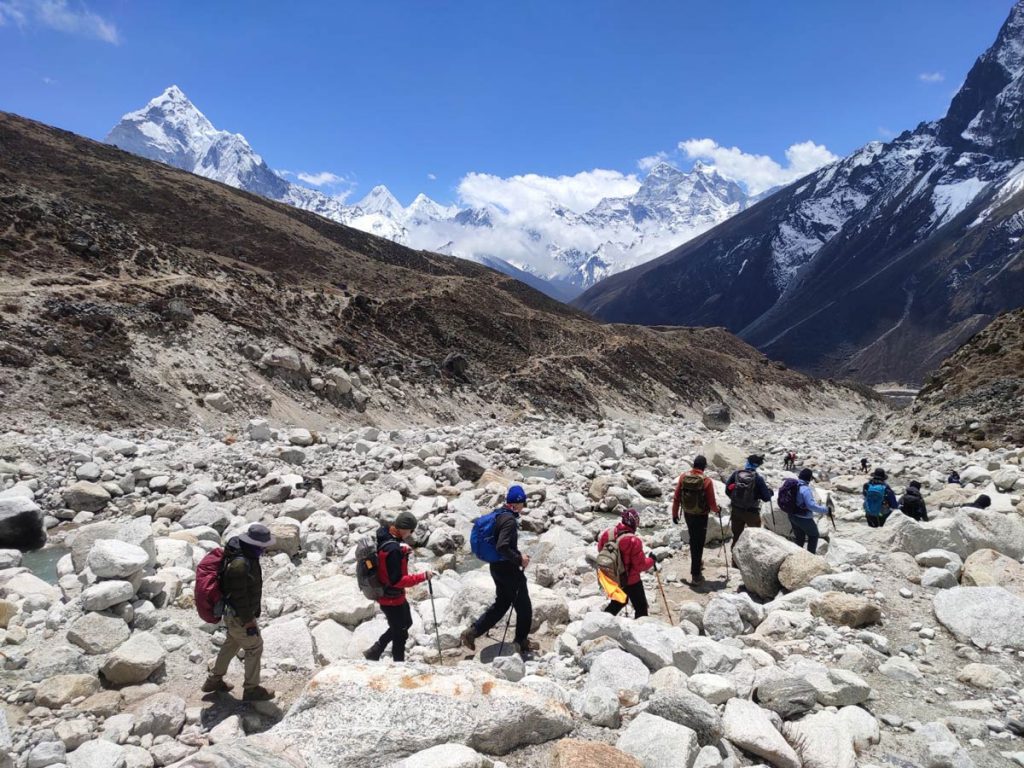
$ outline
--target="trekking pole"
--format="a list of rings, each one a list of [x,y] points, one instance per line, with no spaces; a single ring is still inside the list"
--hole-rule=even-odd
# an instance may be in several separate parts
[[[828,492],[826,502],[826,507],[828,510],[828,516],[833,525],[833,529],[837,532],[837,527],[834,515],[834,502],[832,501],[831,494]]]
[[[772,529],[774,533],[778,533],[776,520],[774,512],[774,507],[773,500],[769,499],[771,514],[772,522],[773,524]]]
[[[434,592],[432,586],[432,579],[427,579],[430,600],[435,631],[435,635],[439,657],[439,664],[443,665],[443,658],[441,650],[441,645],[439,635],[439,631],[434,598]]]
[[[670,607],[669,606],[660,575],[660,570],[655,559],[654,565],[654,569],[659,590],[669,621],[671,626],[675,626]]]
[[[518,599],[519,592],[522,586],[521,584],[517,588],[511,605],[509,607],[507,617],[506,624],[499,647],[499,650],[496,656],[501,656],[510,626],[513,611]]]
[[[723,538],[721,543],[726,569],[726,577],[727,583],[729,576],[729,562],[726,548],[725,539]],[[722,520],[720,508],[717,513],[721,529],[724,537],[724,524]]]

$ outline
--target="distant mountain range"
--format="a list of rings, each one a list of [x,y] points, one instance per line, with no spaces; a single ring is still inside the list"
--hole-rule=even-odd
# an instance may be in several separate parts
[[[629,197],[603,199],[590,210],[576,213],[551,198],[548,211],[528,225],[498,206],[478,207],[444,206],[421,194],[406,208],[383,186],[374,187],[362,200],[350,205],[329,195],[292,182],[270,168],[241,135],[217,129],[177,86],[171,86],[141,109],[125,115],[106,137],[106,142],[133,153],[272,199],[281,201],[406,245],[470,259],[526,280],[556,298],[569,299],[608,276],[645,262],[705,231],[756,202],[739,184],[723,177],[714,168],[698,163],[687,173],[663,162],[650,170],[636,193]]]
[[[850,377],[869,382],[917,382],[999,312],[1024,305],[1024,39],[1024,2],[1017,2],[991,48],[977,60],[944,117],[905,132],[889,143],[872,142],[850,156],[816,171],[658,259],[610,277],[575,300],[576,305],[608,321],[663,325],[726,326],[770,356],[812,373]]]

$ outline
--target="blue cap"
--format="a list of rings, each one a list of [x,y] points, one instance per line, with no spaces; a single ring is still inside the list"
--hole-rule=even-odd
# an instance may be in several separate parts
[[[527,497],[526,493],[522,486],[518,485],[514,485],[508,488],[506,496],[506,503],[526,503]]]

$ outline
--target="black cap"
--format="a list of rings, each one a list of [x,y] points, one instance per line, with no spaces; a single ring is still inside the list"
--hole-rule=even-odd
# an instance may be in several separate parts
[[[813,473],[810,468],[803,468],[799,473],[798,478],[803,481],[810,482],[814,480]]]
[[[411,531],[416,529],[418,523],[417,519],[413,513],[409,511],[403,511],[395,518],[394,526],[396,529],[409,530]]]
[[[753,454],[747,457],[747,462],[755,466],[761,466],[764,462],[764,456],[757,454]]]
[[[886,471],[882,468],[875,468],[872,473],[872,477],[883,481],[887,479],[887,475]]]
[[[922,486],[921,487],[921,482],[916,480],[911,480],[908,486],[916,489],[920,489]]]
[[[705,456],[701,455],[697,455],[693,460],[692,465],[694,469],[702,470],[706,469],[707,465],[707,460]]]

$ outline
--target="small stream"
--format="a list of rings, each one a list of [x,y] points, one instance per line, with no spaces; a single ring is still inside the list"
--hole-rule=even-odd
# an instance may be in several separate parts
[[[62,557],[70,552],[69,548],[62,546],[52,546],[23,553],[21,566],[27,568],[30,572],[50,584],[56,584],[58,580],[57,571],[57,563]]]

